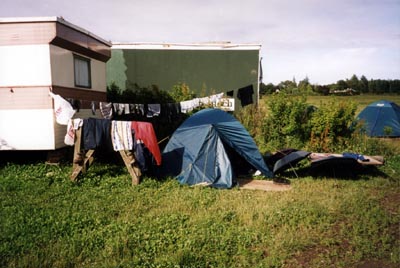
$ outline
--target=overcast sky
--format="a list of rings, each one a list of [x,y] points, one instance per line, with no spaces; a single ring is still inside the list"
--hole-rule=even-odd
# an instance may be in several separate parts
[[[278,83],[284,80],[302,80],[307,76],[311,83],[320,85],[336,82],[341,79],[350,78],[354,73],[359,77],[364,74],[368,79],[400,79],[400,0],[218,0],[68,0],[1,0],[0,17],[41,16],[61,16],[68,21],[112,42],[154,42],[181,43],[219,41],[230,41],[234,43],[257,43],[262,45],[261,54],[264,73],[264,83]]]

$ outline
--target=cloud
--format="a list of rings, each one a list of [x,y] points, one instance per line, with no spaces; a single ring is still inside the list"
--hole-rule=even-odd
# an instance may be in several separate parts
[[[395,74],[393,70],[399,71],[399,60],[400,41],[400,0],[383,0],[379,1],[367,0],[304,0],[300,1],[282,0],[205,0],[201,1],[189,0],[173,0],[165,1],[151,0],[143,1],[121,0],[110,1],[106,0],[67,1],[51,0],[2,0],[1,16],[51,16],[58,15],[108,40],[126,42],[188,42],[231,41],[237,43],[260,43],[262,47],[263,64],[265,68],[265,77],[272,81],[292,79],[293,75],[302,77],[308,75],[311,81],[322,83],[327,81],[332,82],[341,75],[360,72],[369,73],[373,76],[384,75],[392,77],[400,77],[400,71]]]

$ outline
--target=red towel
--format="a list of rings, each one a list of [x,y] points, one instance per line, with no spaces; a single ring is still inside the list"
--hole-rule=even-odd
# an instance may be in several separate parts
[[[139,139],[143,141],[144,145],[149,149],[153,156],[156,161],[157,165],[161,165],[161,155],[156,136],[153,127],[151,123],[145,122],[132,121],[132,129],[134,129],[135,133],[135,139]]]

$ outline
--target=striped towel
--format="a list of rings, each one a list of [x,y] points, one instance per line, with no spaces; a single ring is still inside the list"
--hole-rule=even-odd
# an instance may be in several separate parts
[[[133,148],[133,142],[131,126],[131,121],[117,121],[113,120],[111,123],[111,135],[113,147],[115,151],[126,150],[132,150]]]

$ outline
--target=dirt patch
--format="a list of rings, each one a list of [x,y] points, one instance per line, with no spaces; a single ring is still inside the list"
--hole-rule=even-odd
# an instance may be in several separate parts
[[[400,192],[396,191],[398,192],[391,192],[385,195],[383,199],[381,201],[381,205],[385,210],[391,214],[398,214],[399,212],[400,196]]]
[[[238,179],[239,187],[241,189],[253,190],[274,191],[286,191],[291,189],[291,188],[290,184],[286,183],[270,181],[263,180],[243,179]]]
[[[360,268],[395,268],[399,267],[397,265],[392,263],[388,263],[387,261],[379,260],[368,260],[364,261],[355,267]]]
[[[284,267],[291,268],[308,268],[313,266],[313,261],[318,258],[321,255],[327,250],[327,248],[322,246],[315,246],[313,247],[307,249],[307,250],[300,252],[296,255],[290,263],[286,263]]]

